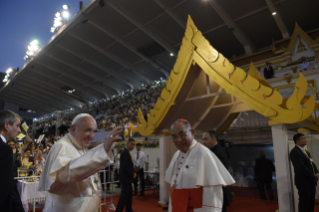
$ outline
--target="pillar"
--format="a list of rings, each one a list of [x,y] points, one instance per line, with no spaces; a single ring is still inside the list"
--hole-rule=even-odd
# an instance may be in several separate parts
[[[289,156],[290,149],[294,148],[294,143],[291,143],[291,140],[289,141],[287,129],[286,129],[285,125],[275,125],[271,127],[272,131],[273,144],[274,148],[275,163],[277,183],[278,200],[279,208],[279,212],[290,212],[297,211],[297,207],[295,211],[295,205],[293,181],[292,176],[293,176]]]
[[[160,165],[159,170],[160,176],[159,184],[160,182],[160,198],[158,204],[162,206],[168,202],[169,198],[169,192],[170,188],[168,183],[164,182],[165,172],[169,165],[170,161],[177,149],[174,144],[172,140],[171,136],[163,136],[159,139],[160,147]]]

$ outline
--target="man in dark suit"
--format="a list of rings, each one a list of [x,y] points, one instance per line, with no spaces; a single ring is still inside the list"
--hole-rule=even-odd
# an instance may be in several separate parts
[[[0,133],[1,131],[0,140],[0,159],[1,167],[3,172],[0,176],[0,210],[7,212],[24,212],[19,193],[18,193],[14,179],[13,152],[9,145],[6,144],[7,141],[16,140],[17,135],[21,132],[20,127],[20,117],[15,113],[9,110],[0,110]]]
[[[218,135],[216,131],[210,130],[208,130],[204,132],[202,137],[203,143],[207,148],[208,148],[215,154],[225,167],[227,170],[228,168],[228,158],[225,150],[219,143]],[[231,205],[232,201],[232,197],[231,190],[229,186],[225,186],[227,187],[223,187],[223,197],[224,195],[223,201],[223,205],[222,212],[226,212],[226,207]]]
[[[260,158],[255,159],[254,173],[255,171],[255,180],[257,184],[259,190],[260,198],[264,200],[267,200],[264,190],[265,184],[267,189],[267,190],[269,197],[269,199],[273,201],[274,199],[273,191],[271,186],[272,180],[272,172],[275,172],[275,168],[273,163],[271,160],[267,159],[264,152],[260,152]]]
[[[15,153],[14,153],[13,154],[13,158],[14,172],[14,177],[17,177],[17,168],[22,166],[20,158],[21,153],[20,155],[19,150],[20,149],[16,148],[16,142],[13,140],[9,141],[6,143],[11,147],[13,151],[14,152],[15,149]],[[17,180],[14,181],[17,182]]]
[[[319,178],[318,170],[309,152],[303,148],[308,144],[305,137],[302,133],[298,133],[294,135],[293,139],[296,145],[290,152],[290,159],[292,163],[294,168],[295,180],[295,184],[298,190],[299,198],[299,203],[298,207],[300,212],[314,212],[315,198],[316,188],[317,182]]]
[[[264,73],[265,79],[270,79],[274,77],[274,72],[273,67],[272,67],[270,62],[266,62],[266,67],[264,69]]]
[[[126,147],[122,150],[120,158],[120,160],[119,179],[122,185],[122,188],[120,197],[119,201],[117,205],[116,212],[122,212],[125,206],[127,212],[133,212],[132,207],[132,195],[133,190],[132,187],[132,183],[134,183],[134,179],[136,178],[136,174],[134,170],[132,158],[130,151],[134,149],[135,145],[135,140],[131,138],[130,138],[127,143]]]

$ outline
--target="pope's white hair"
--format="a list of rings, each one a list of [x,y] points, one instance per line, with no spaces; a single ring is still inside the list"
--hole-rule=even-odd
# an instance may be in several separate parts
[[[80,120],[81,119],[87,117],[92,117],[92,118],[96,123],[96,121],[93,116],[87,113],[80,113],[82,114],[78,114],[77,117],[76,115],[72,122],[72,125],[77,125]]]

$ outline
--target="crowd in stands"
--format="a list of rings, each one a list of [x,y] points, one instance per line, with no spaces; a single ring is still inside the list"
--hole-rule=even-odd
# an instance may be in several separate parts
[[[116,126],[122,126],[126,129],[130,123],[136,126],[138,110],[140,107],[147,121],[147,116],[154,106],[162,90],[166,84],[165,79],[160,81],[155,81],[147,85],[142,85],[142,87],[126,91],[119,95],[104,99],[81,108],[65,111],[60,111],[59,117],[61,122],[58,122],[58,114],[54,113],[37,119],[33,125],[29,119],[23,119],[22,122],[26,122],[29,127],[27,135],[33,135],[33,140],[28,136],[24,138],[22,143],[19,147],[19,151],[22,155],[24,157],[26,150],[31,150],[25,155],[31,155],[28,157],[36,158],[38,154],[39,156],[45,159],[46,155],[50,148],[59,138],[67,133],[73,119],[77,114],[85,112],[90,114],[97,119],[98,131],[106,131],[111,130]],[[45,138],[39,144],[35,141],[41,134],[45,134]],[[25,168],[32,168],[36,166],[35,160],[34,162]],[[56,135],[56,130],[57,124],[59,129],[59,136]],[[138,132],[133,134],[132,136],[139,136]],[[24,165],[26,165],[27,158],[25,161]]]

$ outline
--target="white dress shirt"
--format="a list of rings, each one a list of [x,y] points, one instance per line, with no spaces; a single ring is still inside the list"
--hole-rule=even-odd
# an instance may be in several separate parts
[[[137,151],[135,152],[134,152],[132,156],[133,160],[134,167],[137,167],[144,168],[145,160],[146,156],[144,152],[142,151]],[[137,160],[137,156],[139,156],[138,158]]]
[[[1,133],[0,136],[4,143],[8,143],[7,142],[5,138]]]

